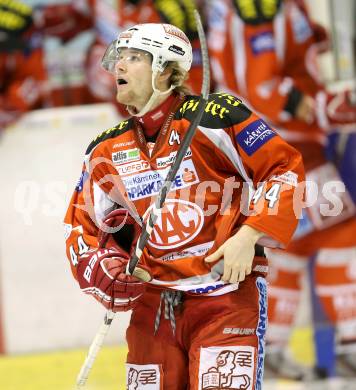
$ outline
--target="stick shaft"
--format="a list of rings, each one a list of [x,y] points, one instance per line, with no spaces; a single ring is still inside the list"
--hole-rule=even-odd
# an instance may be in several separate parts
[[[109,330],[115,315],[112,311],[108,310],[105,316],[104,320],[94,338],[90,346],[88,353],[79,373],[77,379],[77,389],[80,389],[84,387],[88,378],[89,374],[99,352],[102,347],[105,338]]]
[[[180,148],[177,153],[175,160],[168,173],[166,179],[157,196],[153,207],[145,224],[141,234],[137,242],[135,250],[133,255],[128,263],[127,272],[132,275],[136,267],[140,260],[143,251],[151,235],[159,215],[164,205],[164,203],[183,159],[192,141],[205,109],[209,94],[210,80],[210,70],[207,46],[206,40],[199,12],[195,10],[195,17],[197,25],[201,47],[203,63],[203,81],[201,93],[195,118],[191,122],[183,139]]]

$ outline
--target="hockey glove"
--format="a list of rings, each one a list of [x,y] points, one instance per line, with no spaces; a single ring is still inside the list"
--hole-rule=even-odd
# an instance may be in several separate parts
[[[33,23],[33,11],[31,7],[26,4],[26,2],[18,1],[0,0],[0,30],[2,33],[6,33],[13,36],[19,36],[32,27]]]
[[[316,97],[316,115],[319,126],[326,130],[330,130],[334,128],[347,129],[345,128],[351,127],[355,128],[356,124],[356,106],[352,99],[352,91],[345,91],[335,94],[329,94],[325,92],[319,92]]]
[[[33,12],[32,8],[21,1],[0,0],[0,52],[9,52],[29,50],[31,46],[30,44],[31,40],[29,39],[33,30]]]
[[[56,4],[52,1],[53,5],[45,5],[36,7],[34,14],[35,18],[36,27],[46,36],[58,38],[64,43],[65,43],[72,39],[85,30],[91,28],[92,24],[92,20],[90,15],[80,11],[79,7],[77,7],[69,2],[66,2],[69,4]]]
[[[103,221],[98,238],[100,248],[116,248],[120,251],[131,257],[135,248],[138,239],[141,233],[142,229],[141,227],[129,213],[126,209],[120,208],[109,213]]]
[[[80,287],[84,293],[91,295],[97,300],[106,308],[115,312],[131,310],[135,305],[143,293],[145,288],[145,284],[141,280],[134,276],[128,275],[125,272],[127,264],[129,259],[128,255],[115,249],[99,249],[87,252],[80,257],[77,267],[77,277]],[[149,274],[148,270],[143,265],[136,269]]]

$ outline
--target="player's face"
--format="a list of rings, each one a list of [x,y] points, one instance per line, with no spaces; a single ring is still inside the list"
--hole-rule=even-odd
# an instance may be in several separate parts
[[[144,107],[153,92],[151,77],[152,79],[151,56],[147,53],[143,51],[132,49],[121,49],[115,68],[115,72],[117,88],[117,101],[123,104],[133,106],[138,110]]]

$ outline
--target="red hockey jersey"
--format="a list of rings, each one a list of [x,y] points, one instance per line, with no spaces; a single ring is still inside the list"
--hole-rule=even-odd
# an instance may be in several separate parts
[[[152,283],[159,286],[169,285],[184,290],[207,284],[221,284],[217,269],[206,264],[203,259],[229,238],[244,223],[265,233],[258,243],[274,247],[284,246],[288,243],[297,225],[298,203],[298,183],[304,180],[304,173],[300,154],[280,137],[261,119],[244,106],[239,99],[224,93],[210,95],[203,117],[191,144],[181,164],[152,235],[140,261],[150,268],[153,278]],[[148,148],[142,131],[133,118],[122,122],[98,136],[88,147],[81,176],[73,195],[65,219],[67,254],[75,277],[78,257],[89,248],[98,248],[98,232],[101,222],[108,213],[118,206],[125,207],[139,220],[145,220],[173,162],[181,142],[199,105],[198,96],[186,96],[175,113],[171,124],[161,130],[152,150]]]

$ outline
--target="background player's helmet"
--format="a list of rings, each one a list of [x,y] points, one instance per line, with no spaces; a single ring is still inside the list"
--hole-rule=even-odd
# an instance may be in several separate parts
[[[108,71],[113,72],[121,48],[132,48],[146,51],[152,55],[152,69],[154,77],[158,72],[162,72],[168,62],[177,62],[182,69],[188,72],[192,63],[192,48],[190,42],[185,33],[175,26],[168,24],[149,23],[145,24],[138,24],[120,33],[117,40],[113,41],[105,53],[102,63],[103,67]]]

